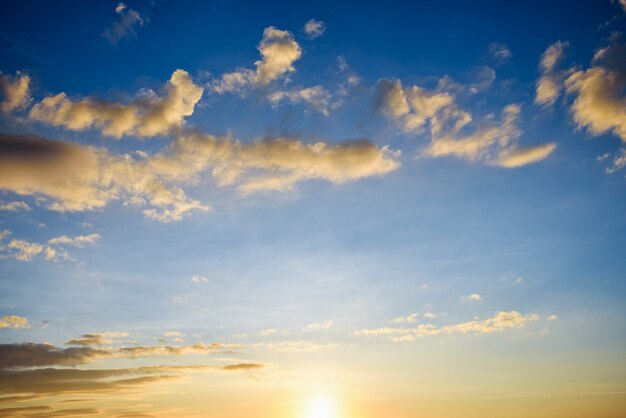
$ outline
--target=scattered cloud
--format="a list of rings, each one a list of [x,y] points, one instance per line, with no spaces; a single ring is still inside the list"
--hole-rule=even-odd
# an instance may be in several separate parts
[[[18,72],[15,77],[13,77],[0,73],[0,93],[3,97],[3,99],[0,103],[0,110],[5,113],[26,107],[30,100],[29,90],[30,82],[30,76]]]
[[[476,320],[450,325],[440,327],[430,324],[420,324],[415,327],[409,328],[397,328],[387,327],[372,329],[366,329],[355,331],[355,335],[364,336],[385,336],[396,342],[410,342],[422,337],[437,335],[452,334],[487,334],[503,331],[509,329],[523,328],[527,323],[536,321],[541,318],[537,315],[523,315],[516,311],[502,312],[497,313],[495,316],[484,320]]]
[[[521,132],[518,126],[521,109],[516,103],[504,107],[500,122],[493,115],[489,115],[478,124],[473,132],[465,133],[464,129],[473,120],[472,116],[457,105],[454,96],[450,93],[438,90],[430,91],[417,86],[404,88],[399,80],[381,79],[378,84],[377,93],[379,109],[389,118],[397,122],[405,133],[419,134],[428,128],[431,140],[424,152],[425,156],[435,157],[450,156],[490,165],[508,168],[518,167],[545,159],[557,146],[553,143],[534,147],[520,148],[518,144]]]
[[[258,334],[262,336],[269,336],[274,334],[278,331],[276,329],[270,328],[260,330]]]
[[[311,352],[336,348],[339,345],[335,343],[320,344],[307,341],[300,340],[298,341],[284,341],[273,343],[259,343],[250,345],[253,348],[258,348],[278,352]]]
[[[482,300],[482,296],[480,294],[476,293],[472,293],[472,294],[462,296],[461,300],[465,301],[476,302],[480,301]]]
[[[309,331],[327,330],[331,328],[333,325],[333,321],[326,321],[328,322],[316,323],[312,323],[306,326],[305,329]]]
[[[68,340],[66,343],[67,345],[90,346],[99,346],[108,345],[113,343],[115,339],[123,338],[128,336],[128,333],[124,332],[106,332],[102,333],[97,333],[83,334],[81,337]]]
[[[571,110],[574,120],[580,129],[584,128],[593,135],[600,135],[610,132],[626,143],[626,96],[624,92],[626,85],[626,44],[616,43],[599,50],[595,53],[590,69],[576,71],[569,76],[565,82],[567,92],[575,97],[574,101],[571,106]]]
[[[90,245],[94,245],[101,237],[98,233],[95,233],[87,235],[82,235],[71,237],[64,235],[59,237],[53,238],[48,241],[48,244],[53,245],[68,245],[80,248],[83,248]]]
[[[191,281],[195,283],[197,283],[208,282],[209,281],[207,277],[200,275],[195,275],[191,277]]]
[[[47,97],[33,106],[29,114],[31,119],[53,126],[75,131],[81,131],[92,128],[100,130],[104,135],[116,138],[132,135],[142,138],[168,134],[171,130],[183,126],[184,118],[193,114],[195,106],[201,99],[204,89],[195,84],[187,72],[179,69],[174,72],[165,87],[166,94],[160,97],[152,90],[143,91],[135,100],[128,104],[109,102],[88,98],[77,100],[72,100],[64,93]]]
[[[331,93],[321,86],[308,87],[310,88],[295,89],[287,91],[276,91],[268,94],[268,99],[271,104],[276,105],[285,100],[294,104],[303,103],[325,115],[328,116],[330,109],[335,106],[331,103],[332,96]]]
[[[79,236],[73,237],[63,236],[50,239],[47,244],[43,244],[20,239],[11,239],[6,245],[3,241],[7,240],[11,235],[11,231],[5,230],[0,232],[0,256],[10,257],[20,261],[31,261],[37,256],[42,255],[46,260],[69,259],[69,254],[63,248],[64,245],[71,245],[75,247],[82,248],[88,245],[93,245],[101,237],[97,234],[93,234],[86,236]]]
[[[567,42],[558,41],[549,46],[543,54],[539,64],[541,75],[537,83],[536,88],[535,103],[542,106],[549,106],[553,105],[563,89],[563,81],[566,76],[566,72],[558,69],[558,65],[563,59],[565,54],[565,50],[568,46]]]
[[[5,316],[0,317],[0,329],[17,329],[30,328],[30,324],[27,318],[13,315]]]
[[[415,312],[417,313],[412,313],[405,316],[400,316],[392,319],[390,322],[395,324],[402,323],[413,323],[417,321],[419,317],[419,313]]]
[[[493,42],[489,45],[488,50],[489,56],[497,62],[502,63],[508,61],[512,56],[512,52],[506,44],[499,42]]]
[[[210,84],[210,89],[218,94],[233,93],[243,95],[251,87],[265,86],[284,75],[296,71],[292,64],[299,59],[302,53],[299,45],[294,39],[292,33],[269,26],[264,31],[262,40],[258,47],[262,59],[255,62],[256,70],[242,69],[233,72],[224,74]]]
[[[106,29],[103,33],[103,37],[109,41],[113,45],[117,44],[120,40],[131,36],[136,37],[137,36],[135,28],[144,24],[144,20],[136,10],[130,9],[123,3],[119,3],[115,8],[115,13],[119,16],[118,19],[113,22],[112,26]]]
[[[311,18],[304,26],[304,31],[309,39],[313,39],[321,36],[325,33],[326,26],[325,22]]]
[[[31,208],[26,202],[20,201],[4,202],[0,201],[0,211],[16,212],[21,211],[29,211],[32,209]]]

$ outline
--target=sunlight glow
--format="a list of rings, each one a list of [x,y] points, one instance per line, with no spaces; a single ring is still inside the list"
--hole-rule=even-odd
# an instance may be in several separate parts
[[[337,412],[337,408],[335,403],[332,399],[328,398],[321,398],[315,398],[309,399],[306,405],[304,413],[302,418],[339,418]]]

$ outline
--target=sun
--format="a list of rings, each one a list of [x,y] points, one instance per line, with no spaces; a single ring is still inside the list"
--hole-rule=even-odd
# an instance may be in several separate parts
[[[332,399],[324,397],[319,397],[317,398],[312,398],[307,401],[304,411],[303,418],[339,418],[337,412],[337,408],[335,403]]]

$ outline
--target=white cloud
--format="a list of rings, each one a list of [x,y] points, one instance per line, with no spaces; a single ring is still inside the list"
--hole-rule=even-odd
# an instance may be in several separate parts
[[[275,105],[279,104],[281,101],[286,100],[292,103],[304,103],[328,117],[329,111],[333,106],[331,102],[332,95],[324,88],[320,85],[301,89],[295,89],[288,91],[276,91],[269,94],[268,97],[269,102]]]
[[[208,278],[204,276],[200,275],[195,275],[191,277],[191,281],[195,283],[208,282]]]
[[[101,237],[98,233],[94,233],[89,235],[82,235],[71,237],[65,235],[48,240],[48,244],[53,245],[68,245],[80,248],[90,245],[94,245]]]
[[[136,37],[135,27],[138,25],[141,26],[145,23],[138,11],[132,9],[128,9],[124,3],[119,3],[115,8],[115,12],[119,15],[119,19],[113,22],[112,26],[108,28],[103,32],[103,36],[112,44],[117,44],[121,39],[131,36]]]
[[[405,327],[399,328],[386,327],[373,329],[363,329],[355,332],[354,335],[365,336],[384,336],[389,338],[395,342],[410,342],[423,337],[436,335],[455,334],[488,334],[505,330],[523,328],[527,323],[536,321],[541,318],[537,315],[523,315],[516,311],[503,311],[497,313],[495,316],[484,320],[476,320],[450,325],[440,327],[430,324],[420,324],[415,327],[409,328]]]
[[[30,99],[29,92],[30,80],[29,76],[18,72],[14,78],[0,73],[0,93],[3,97],[3,99],[0,103],[0,111],[7,113],[24,107],[29,103]]]
[[[311,19],[304,25],[304,31],[309,38],[312,39],[322,36],[326,28],[325,22],[313,19]]]
[[[465,295],[461,298],[461,299],[465,301],[470,301],[475,302],[480,301],[482,300],[482,296],[480,294],[476,293],[471,293],[473,294]]]
[[[10,315],[8,316],[4,316],[0,317],[0,329],[15,329],[30,328],[30,324],[27,318],[19,316]]]
[[[612,166],[606,168],[607,173],[613,173],[618,171],[626,167],[626,148],[622,148],[617,156],[613,159]]]
[[[305,329],[309,331],[327,330],[331,328],[333,325],[333,321],[326,321],[328,322],[318,323],[314,323],[307,325]]]
[[[399,316],[390,320],[390,322],[395,324],[400,323],[404,323],[406,322],[411,323],[416,322],[419,316],[419,313],[415,312],[417,313],[412,313],[405,316]]]
[[[558,41],[549,46],[543,54],[539,66],[541,75],[537,83],[536,88],[535,103],[539,105],[546,106],[553,105],[556,100],[560,95],[563,88],[563,81],[566,75],[564,71],[558,70],[557,66],[563,58],[565,50],[568,45],[566,42]]]
[[[320,344],[301,340],[297,341],[284,341],[273,343],[261,343],[253,344],[249,347],[257,349],[266,349],[266,350],[284,353],[285,352],[311,352],[336,348],[339,345],[335,343]]]
[[[260,331],[259,330],[259,335],[264,336],[269,336],[274,334],[278,331],[277,330],[272,328],[268,328]]]
[[[30,118],[54,126],[76,131],[81,131],[92,128],[99,129],[104,135],[119,138],[123,136],[134,135],[140,137],[149,137],[168,134],[172,129],[183,125],[184,118],[193,114],[195,106],[202,96],[204,89],[194,84],[188,73],[182,70],[175,70],[165,87],[167,94],[159,98],[153,91],[146,92],[129,104],[113,103],[87,98],[80,100],[72,100],[64,93],[46,97],[40,102],[34,105],[30,112]]]
[[[32,210],[30,206],[25,202],[21,201],[17,201],[5,202],[0,201],[0,211],[16,212],[19,211],[30,211]]]

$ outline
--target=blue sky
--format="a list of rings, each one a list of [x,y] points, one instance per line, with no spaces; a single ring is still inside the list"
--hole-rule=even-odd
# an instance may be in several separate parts
[[[562,2],[416,2],[410,5],[334,3],[130,2],[9,2],[0,18],[0,304],[0,375],[27,385],[0,385],[0,400],[7,416],[72,416],[240,417],[347,418],[374,417],[381,410],[398,417],[574,416],[614,416],[626,406],[625,307],[626,183],[626,3],[606,1]],[[93,369],[118,377],[140,376],[135,384],[86,376]],[[86,378],[53,380],[41,371],[50,366],[62,377],[78,369]]]

